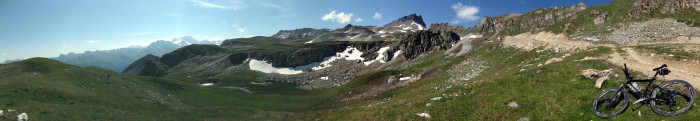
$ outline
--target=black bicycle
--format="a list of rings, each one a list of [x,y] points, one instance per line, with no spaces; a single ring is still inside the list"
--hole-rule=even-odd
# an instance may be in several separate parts
[[[607,118],[620,114],[626,110],[630,102],[629,98],[625,92],[626,91],[637,99],[632,104],[642,103],[639,107],[633,109],[633,111],[644,106],[650,106],[655,113],[665,116],[671,116],[680,114],[686,112],[692,107],[695,100],[695,91],[693,86],[687,82],[682,80],[674,80],[666,81],[658,85],[653,83],[658,75],[667,75],[671,73],[666,64],[652,70],[656,72],[651,79],[633,79],[625,63],[623,70],[628,81],[620,86],[621,87],[606,90],[597,96],[593,104],[593,110],[598,117]],[[644,89],[640,89],[635,82],[646,82],[650,83]]]

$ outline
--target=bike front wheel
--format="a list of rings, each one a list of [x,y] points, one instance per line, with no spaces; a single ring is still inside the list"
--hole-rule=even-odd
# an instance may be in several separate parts
[[[678,115],[687,111],[692,107],[696,97],[694,87],[686,81],[678,80],[670,80],[672,81],[667,81],[660,84],[659,88],[654,89],[652,93],[652,101],[650,102],[652,110],[659,115],[668,116]]]
[[[594,101],[593,106],[593,110],[597,116],[601,117],[602,118],[608,118],[619,114],[626,110],[628,106],[630,101],[626,94],[623,90],[617,91],[617,89],[609,89],[602,92],[599,96],[598,95]]]

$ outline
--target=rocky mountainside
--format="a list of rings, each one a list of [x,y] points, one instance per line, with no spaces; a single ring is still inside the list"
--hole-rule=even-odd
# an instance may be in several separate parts
[[[538,9],[534,11],[523,14],[507,14],[502,16],[490,17],[486,16],[481,19],[479,24],[472,27],[471,26],[469,32],[487,33],[502,32],[505,34],[515,34],[530,31],[539,31],[543,30],[547,27],[551,26],[558,22],[564,21],[572,18],[576,16],[578,12],[586,9],[586,5],[582,2],[575,5],[568,6],[562,7],[544,8]]]
[[[432,23],[434,24],[430,24],[430,26],[429,30],[434,31],[449,31],[460,34],[467,32],[467,28],[463,26],[456,26],[450,25],[447,23]]]
[[[402,56],[406,58],[411,59],[418,57],[422,53],[428,52],[436,50],[446,50],[451,48],[456,42],[460,40],[460,36],[452,32],[446,31],[447,32],[435,31],[419,31],[414,33],[410,33],[404,36],[398,46],[398,50],[402,50]],[[393,51],[389,51],[390,53]]]
[[[199,41],[190,36],[186,36],[181,38],[177,38],[171,41],[167,41],[161,40],[153,42],[145,47],[140,47],[136,46],[124,48],[109,50],[87,51],[83,53],[74,53],[62,54],[57,57],[52,58],[65,63],[81,66],[92,66],[109,70],[117,72],[122,72],[125,68],[138,59],[149,54],[159,56],[170,52],[181,47],[193,44],[216,44],[216,42],[208,41],[207,40]]]
[[[672,14],[683,9],[693,9],[699,11],[700,11],[700,1],[694,0],[638,0],[636,1],[635,1],[632,7],[627,15],[629,18],[638,19],[639,19],[641,14],[645,13],[649,13],[656,10],[663,14]]]
[[[147,76],[182,77],[196,77],[200,75],[221,76],[250,71],[254,71],[269,74],[257,79],[264,80],[273,80],[290,83],[299,84],[303,88],[326,88],[346,83],[354,77],[366,71],[372,70],[371,65],[380,66],[386,63],[399,63],[417,58],[427,53],[450,49],[461,39],[459,35],[451,31],[436,29],[441,27],[459,31],[458,26],[441,25],[433,30],[423,30],[424,24],[421,16],[412,14],[398,19],[384,27],[348,25],[342,28],[332,30],[300,29],[288,31],[282,31],[270,37],[260,37],[242,38],[226,40],[220,45],[192,45],[184,47],[164,55],[160,58],[149,56],[144,57],[132,64],[123,72],[129,74],[135,74]],[[382,32],[403,25],[421,29],[406,29],[406,31],[391,33],[382,33]],[[307,33],[323,31],[320,35]],[[321,76],[325,79],[316,78],[310,80],[309,77],[318,77]],[[196,80],[207,81],[206,79],[194,79]]]

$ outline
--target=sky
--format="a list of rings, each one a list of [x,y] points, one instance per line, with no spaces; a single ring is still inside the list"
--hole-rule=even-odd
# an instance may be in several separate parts
[[[497,16],[509,13],[523,13],[540,8],[572,5],[582,1],[588,6],[608,3],[612,0],[452,0],[0,0],[0,61],[38,57],[53,57],[70,52],[81,53],[85,51],[104,50],[133,46],[144,46],[154,41],[190,36],[200,40],[221,40],[235,38],[258,36],[269,36],[279,31],[300,28],[340,28],[348,24],[382,26],[400,17],[414,13],[421,15],[426,23],[449,23],[453,25],[472,26],[478,23],[479,19],[485,16]]]

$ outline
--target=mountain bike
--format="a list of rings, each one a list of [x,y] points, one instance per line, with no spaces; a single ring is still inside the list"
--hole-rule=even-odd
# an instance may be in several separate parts
[[[620,114],[626,110],[630,102],[630,100],[627,94],[630,94],[638,100],[631,103],[633,104],[642,103],[638,107],[634,108],[633,111],[644,106],[650,106],[653,112],[659,115],[668,116],[678,115],[687,111],[692,107],[695,100],[696,99],[694,87],[686,81],[680,80],[672,80],[663,82],[657,86],[654,82],[659,74],[663,76],[670,74],[671,72],[666,64],[654,69],[655,73],[651,79],[633,79],[628,69],[626,64],[624,64],[623,71],[628,81],[617,88],[605,90],[599,95],[598,95],[593,103],[593,110],[598,117],[607,118]],[[643,82],[650,83],[642,90],[635,82]]]

